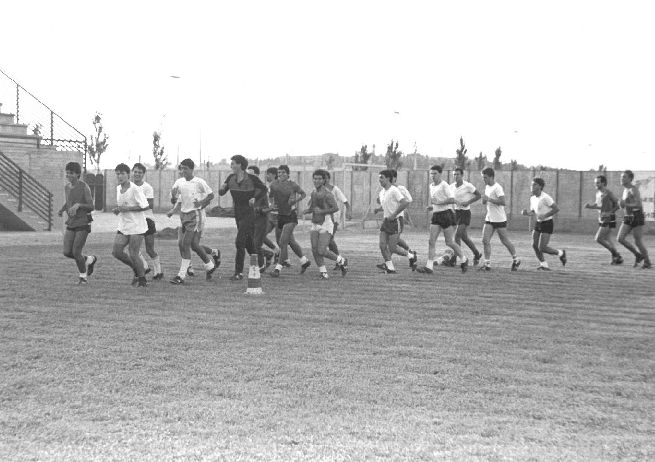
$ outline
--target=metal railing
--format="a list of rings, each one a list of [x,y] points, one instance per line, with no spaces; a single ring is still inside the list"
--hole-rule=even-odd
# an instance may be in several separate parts
[[[1,152],[0,153],[0,186],[17,199],[17,211],[22,212],[24,207],[28,208],[39,217],[46,221],[48,227],[48,231],[52,231],[53,221],[53,197],[52,193],[24,170]]]
[[[0,103],[3,103],[3,112],[15,115],[15,123],[25,125],[27,132],[37,137],[37,146],[43,145],[50,146],[60,151],[77,151],[83,154],[83,167],[86,172],[88,146],[87,137],[57,114],[12,78],[0,68]],[[12,108],[11,100],[15,102]]]

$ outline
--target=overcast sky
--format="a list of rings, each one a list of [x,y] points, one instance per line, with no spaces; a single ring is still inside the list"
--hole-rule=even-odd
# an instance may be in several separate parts
[[[363,143],[383,154],[390,139],[399,139],[401,150],[435,156],[454,156],[461,134],[472,158],[482,151],[491,159],[497,146],[502,147],[502,161],[586,170],[603,163],[611,169],[655,170],[655,108],[654,9],[649,1],[353,1],[195,1],[173,2],[36,0],[2,3],[0,67],[76,127],[90,136],[94,112],[101,111],[111,144],[102,166],[110,169],[119,161],[151,160],[152,131],[161,130],[168,153],[198,160],[201,138],[203,158],[216,162],[237,153],[251,157],[335,153],[351,156]],[[8,113],[14,101],[1,101]]]

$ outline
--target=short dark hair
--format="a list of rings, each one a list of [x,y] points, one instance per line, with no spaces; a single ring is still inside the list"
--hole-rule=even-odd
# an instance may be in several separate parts
[[[488,168],[483,169],[481,173],[484,175],[490,176],[491,177],[495,177],[495,172],[493,168],[490,167],[486,167]]]
[[[255,175],[259,175],[260,174],[260,170],[258,166],[254,165],[250,165],[249,167],[248,165],[248,169],[252,170]]]
[[[434,165],[429,169],[432,171],[437,171],[442,174],[443,170],[442,166],[438,165]]]
[[[128,174],[129,176],[131,169],[130,171],[130,167],[124,163],[120,163],[115,167],[115,171],[118,172],[124,172]]]
[[[133,171],[136,169],[142,170],[145,173],[147,169],[146,168],[142,163],[141,163],[138,162],[133,165],[132,170]]]
[[[79,163],[75,162],[68,162],[65,167],[65,171],[69,171],[79,175],[81,175],[81,166]]]
[[[633,180],[634,179],[634,175],[633,171],[629,170],[625,170],[623,173],[631,179],[629,180]]]
[[[318,169],[314,171],[312,177],[316,176],[320,176],[321,177],[325,180],[327,179],[329,174],[328,173],[326,170],[322,169]]]
[[[463,175],[464,172],[462,168],[460,167],[458,167],[453,171],[461,173]]]
[[[379,175],[382,176],[383,176],[390,180],[390,181],[393,180],[393,173],[391,169],[387,169],[380,171]]]
[[[606,176],[602,175],[599,175],[595,178],[599,180],[601,184],[606,185],[607,185],[607,180]]]
[[[329,171],[328,170],[324,170],[326,175],[326,178],[329,180],[331,177],[331,175]]]
[[[535,179],[534,177],[532,181],[537,184],[543,189],[545,186],[545,182],[542,178],[536,177]]]
[[[390,169],[391,173],[392,171],[393,178],[397,178],[398,177],[398,173],[396,169]]]
[[[284,171],[288,174],[290,174],[290,170],[288,166],[283,164],[278,167],[278,174],[280,171]]]
[[[275,167],[269,167],[266,171],[267,174],[273,174],[277,179],[278,173],[278,169]]]
[[[186,158],[180,162],[180,166],[185,166],[192,170],[194,170],[195,166],[194,162],[190,158]]]
[[[240,155],[235,155],[231,157],[231,161],[233,161],[238,164],[240,164],[242,168],[245,172],[248,166],[248,162],[246,158],[244,156]]]

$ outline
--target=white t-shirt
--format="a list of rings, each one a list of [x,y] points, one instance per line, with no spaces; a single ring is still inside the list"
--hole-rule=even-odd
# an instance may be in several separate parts
[[[554,203],[554,199],[546,193],[542,191],[539,197],[532,195],[530,198],[530,210],[534,211],[536,215],[542,215],[548,213],[551,209],[551,207]],[[539,222],[552,220],[552,216],[542,220],[537,218],[538,223]]]
[[[450,187],[447,182],[442,180],[441,182],[435,185],[431,182],[429,186],[430,194],[430,203],[432,207],[432,212],[439,212],[448,210],[452,210],[454,204],[439,205],[435,205],[434,201],[442,202],[446,200],[454,197],[453,193]]]
[[[332,189],[330,191],[336,199],[339,210],[332,214],[332,218],[334,223],[340,223],[342,205],[349,201],[344,194],[337,185],[332,185]]]
[[[408,202],[408,203],[412,203],[413,199],[410,193],[405,186],[396,184],[393,186],[396,186],[399,190],[403,196]],[[405,215],[406,210],[403,210],[399,215],[400,217],[404,217]]]
[[[471,183],[464,180],[461,186],[457,186],[456,182],[450,185],[455,201],[459,203],[463,202],[467,202],[474,198],[475,196],[476,187]],[[470,205],[463,206],[455,205],[455,210],[470,210]]]
[[[173,190],[177,191],[177,202],[181,203],[181,212],[187,213],[201,208],[194,205],[195,200],[201,201],[213,192],[206,182],[202,178],[194,177],[189,181],[182,177],[175,181],[173,186]]]
[[[507,221],[507,219],[504,206],[490,203],[492,202],[487,202],[487,212],[485,220],[494,223]],[[504,191],[501,185],[495,182],[492,186],[486,185],[485,188],[485,195],[492,199],[497,200],[501,197],[504,197]]]
[[[392,185],[389,189],[382,189],[379,194],[380,202],[381,206],[383,209],[383,214],[384,218],[389,218],[397,209],[400,203],[400,201],[404,199],[403,195],[397,187]]]
[[[151,185],[146,182],[144,182],[139,186],[135,184],[135,187],[141,190],[147,200],[150,199],[154,199],[154,191]],[[149,208],[149,209],[144,212],[145,216],[150,219],[154,220],[154,215],[153,210]]]
[[[125,235],[133,235],[145,233],[148,229],[144,211],[131,211],[129,212],[121,212],[119,215],[118,231]],[[121,185],[117,185],[117,205],[130,207],[137,206],[144,208],[149,206],[147,201],[142,191],[131,181],[130,186],[123,194],[121,191]]]

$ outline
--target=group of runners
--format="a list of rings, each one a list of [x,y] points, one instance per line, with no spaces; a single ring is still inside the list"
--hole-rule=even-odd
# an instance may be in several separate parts
[[[314,171],[312,177],[314,187],[306,207],[300,211],[297,206],[308,194],[290,178],[289,166],[269,167],[262,182],[258,166],[249,166],[246,157],[236,155],[231,158],[231,173],[217,191],[220,196],[231,193],[237,230],[234,273],[229,280],[238,281],[244,278],[245,254],[257,255],[259,271],[264,272],[274,264],[269,276],[278,277],[290,266],[289,246],[299,259],[301,274],[312,265],[293,235],[300,215],[311,217],[310,237],[311,251],[321,279],[329,279],[326,259],[334,262],[333,269],[345,276],[348,271],[348,259],[341,255],[335,237],[343,208],[347,219],[351,219],[351,205],[341,190],[331,183],[330,173],[322,168]],[[494,169],[486,168],[481,172],[485,187],[482,193],[471,183],[464,180],[463,169],[457,168],[454,173],[455,182],[448,184],[442,177],[442,166],[436,165],[430,168],[429,209],[432,213],[429,227],[428,254],[424,265],[418,265],[418,253],[410,248],[402,237],[406,210],[413,199],[406,187],[397,184],[397,172],[389,168],[379,173],[380,190],[376,212],[383,215],[379,236],[379,247],[384,261],[376,266],[385,273],[397,273],[391,255],[396,254],[407,258],[410,269],[423,274],[432,274],[436,265],[458,266],[465,273],[472,264],[462,249],[462,241],[471,250],[474,265],[482,271],[491,271],[491,239],[496,232],[512,258],[511,271],[517,271],[521,263],[508,233],[504,189],[495,180]],[[154,281],[164,278],[161,262],[153,244],[156,231],[153,212],[154,190],[144,179],[146,167],[139,162],[131,168],[122,162],[115,169],[117,180],[117,204],[112,211],[118,218],[118,228],[111,255],[132,269],[132,284],[138,287],[147,286],[146,274],[152,271]],[[171,190],[172,208],[166,213],[170,217],[179,213],[178,243],[180,263],[179,272],[169,280],[173,284],[184,284],[187,277],[196,275],[190,259],[192,251],[201,259],[207,281],[221,264],[220,250],[201,244],[206,218],[206,208],[216,196],[210,186],[194,174],[194,161],[185,158],[178,166],[179,176]],[[652,267],[643,239],[644,214],[639,190],[634,184],[634,173],[627,169],[620,177],[624,191],[620,200],[608,189],[606,176],[596,176],[596,201],[584,207],[599,210],[599,224],[596,241],[611,252],[613,265],[623,264],[623,260],[611,238],[611,230],[616,227],[616,212],[623,207],[625,211],[617,240],[636,257],[634,266]],[[84,247],[91,228],[93,205],[90,189],[81,179],[81,165],[71,162],[66,165],[65,203],[58,213],[67,213],[66,228],[64,235],[64,255],[75,260],[79,274],[78,284],[86,284],[98,260],[95,255],[84,255]],[[540,177],[532,180],[530,204],[521,214],[534,219],[532,248],[539,263],[537,270],[550,271],[545,255],[557,256],[563,266],[567,263],[566,250],[551,247],[550,238],[554,231],[553,218],[560,210],[553,198],[544,191],[545,183]],[[482,233],[482,253],[468,235],[471,218],[471,204],[479,200],[487,207]],[[447,251],[437,257],[436,243],[442,233]],[[152,268],[140,249],[145,240],[145,253],[151,260]],[[632,231],[635,245],[626,239]],[[274,241],[267,236],[275,230]]]

